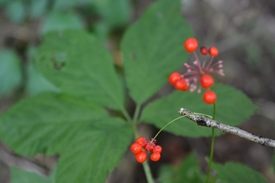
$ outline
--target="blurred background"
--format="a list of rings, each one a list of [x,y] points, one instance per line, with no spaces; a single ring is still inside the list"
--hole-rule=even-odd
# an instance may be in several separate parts
[[[50,31],[57,30],[61,31],[70,28],[85,30],[97,36],[109,49],[118,68],[121,68],[121,55],[119,49],[119,43],[125,30],[140,17],[153,0],[27,0],[0,0],[0,113],[2,113],[21,98],[38,94],[51,86],[36,69],[33,63],[37,49],[44,35]],[[261,107],[252,117],[244,122],[240,127],[255,134],[275,139],[274,127],[275,113],[275,1],[269,0],[264,1],[242,0],[182,0],[181,12],[183,17],[190,23],[201,46],[216,46],[220,51],[218,58],[223,60],[225,77],[216,77],[217,82],[233,86],[246,94],[253,102]],[[275,176],[273,168],[273,149],[266,147],[227,134],[216,138],[214,160],[223,163],[229,161],[241,162],[261,172],[271,182],[275,182]],[[175,136],[164,132],[159,137],[158,142],[165,149],[160,162],[152,164],[153,173],[157,177],[160,166],[164,164],[171,164],[176,166],[191,152],[195,152],[199,160],[203,171],[205,171],[207,167],[204,157],[209,155],[210,138],[187,138]],[[58,157],[45,157],[41,155],[31,158],[26,158],[15,154],[1,141],[0,146],[0,183],[9,183],[11,178],[10,165],[43,174],[54,166]],[[144,173],[140,165],[131,160],[132,154],[126,153],[120,164],[105,182],[113,183],[146,182]],[[154,134],[157,130],[153,126],[141,125],[140,129],[143,133]],[[168,86],[159,91],[160,95],[172,91],[172,87]]]

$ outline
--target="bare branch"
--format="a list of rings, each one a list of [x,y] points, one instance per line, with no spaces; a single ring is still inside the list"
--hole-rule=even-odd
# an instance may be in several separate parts
[[[275,147],[275,140],[266,138],[264,137],[255,135],[239,128],[228,125],[222,123],[202,115],[197,114],[184,108],[181,108],[179,112],[180,115],[185,116],[186,114],[186,118],[187,118],[197,123],[197,125],[201,126],[212,127],[220,130],[227,133],[233,134],[240,137],[256,143],[260,144],[264,146]]]

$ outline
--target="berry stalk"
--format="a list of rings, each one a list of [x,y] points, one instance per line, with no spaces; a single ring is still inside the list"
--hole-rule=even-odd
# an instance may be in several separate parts
[[[208,183],[210,179],[211,169],[212,169],[212,165],[214,150],[214,145],[215,135],[215,131],[213,127],[212,128],[212,134],[211,143],[210,154],[210,158],[208,168],[206,183]],[[213,106],[213,113],[212,118],[214,121],[216,114],[216,103],[214,103]]]
[[[181,116],[172,120],[162,127],[157,133],[152,140],[156,139],[157,137],[167,126],[176,121],[179,119],[184,118],[182,117],[186,117],[186,115],[182,116]]]

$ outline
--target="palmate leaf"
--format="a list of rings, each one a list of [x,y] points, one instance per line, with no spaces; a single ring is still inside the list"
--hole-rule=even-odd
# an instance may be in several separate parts
[[[114,68],[114,66],[110,54],[103,45],[92,36],[82,31],[72,30],[57,33],[57,31],[46,36],[42,45],[39,50],[39,56],[36,60],[39,69],[46,78],[47,79],[61,89],[61,91],[75,96],[79,96],[91,99],[92,101],[104,106],[114,109],[123,109],[123,96],[122,87]]]
[[[180,116],[177,113],[181,107],[183,107],[195,112],[200,113],[211,115],[213,114],[213,105],[209,105],[204,103],[202,99],[202,94],[198,94],[195,92],[191,93],[187,92],[176,91],[168,96],[157,100],[151,103],[147,106],[144,109],[141,116],[141,121],[143,121],[154,125],[160,128],[162,127],[170,121]],[[254,112],[257,108],[244,94],[237,90],[231,87],[218,84],[214,84],[216,85],[212,88],[216,93],[218,98],[216,104],[216,120],[226,124],[234,126],[239,125],[246,119],[250,117]],[[182,118],[168,126],[165,130],[178,135],[194,137],[209,136],[211,135],[211,129],[209,128],[198,126],[194,122],[189,120],[185,118]],[[220,134],[222,133],[216,130],[216,135]]]
[[[167,80],[169,74],[181,66],[187,57],[187,53],[184,51],[182,46],[185,39],[193,35],[192,31],[189,25],[182,17],[180,13],[180,2],[176,0],[171,1],[165,0],[160,0],[152,5],[137,22],[130,27],[125,34],[121,45],[124,56],[125,76],[130,95],[136,103],[141,104],[144,102],[162,87]]]
[[[10,146],[17,153],[29,156],[38,153],[51,154],[49,155],[60,153],[61,157],[58,163],[56,179],[56,183],[61,183],[65,182],[70,183],[80,182],[84,183],[95,182],[104,182],[108,174],[112,171],[119,161],[126,150],[130,142],[132,133],[132,128],[121,119],[111,118],[104,109],[87,101],[80,98],[74,98],[66,95],[60,94],[45,93],[28,99],[23,100],[17,104],[1,116],[0,121],[0,138]]]
[[[229,162],[223,165],[222,165],[214,163],[213,166],[213,167],[217,173],[216,179],[217,177],[218,181],[218,182],[225,183],[233,183],[231,182],[238,183],[242,183],[246,182],[253,183],[267,183],[267,182],[261,174],[255,170],[242,164]]]

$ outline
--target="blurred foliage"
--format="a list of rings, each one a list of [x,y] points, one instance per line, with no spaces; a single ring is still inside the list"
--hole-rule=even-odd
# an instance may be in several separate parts
[[[1,0],[0,5],[4,10],[7,18],[11,21],[18,24],[23,24],[26,22],[36,20],[42,20],[40,34],[44,35],[53,31],[58,31],[60,32],[69,29],[92,30],[97,37],[102,41],[106,40],[113,29],[126,26],[131,18],[132,9],[130,0],[120,0],[116,1],[108,0],[55,0],[51,1],[47,0]],[[1,67],[0,73],[10,77],[1,77],[0,81],[1,87],[0,92],[2,95],[6,95],[18,88],[19,85],[23,85],[26,83],[26,93],[32,95],[37,94],[42,91],[58,91],[58,89],[45,79],[36,68],[36,66],[32,63],[36,53],[32,53],[32,57],[29,57],[29,53],[34,51],[34,46],[30,45],[27,50],[27,66],[22,66],[22,61],[21,59],[14,50],[3,50],[0,54],[0,61]],[[93,20],[90,24],[86,17],[92,17]],[[26,78],[23,77],[23,73],[26,73]],[[28,80],[25,82],[24,79]]]
[[[5,95],[9,94],[11,92],[15,89],[19,87],[21,83],[22,78],[22,74],[21,69],[20,60],[17,54],[12,50],[1,50],[0,53],[0,94]]]
[[[182,161],[181,164],[177,167],[169,166],[171,165],[162,166],[159,172],[160,182],[163,183],[180,183],[184,182],[193,183],[203,182],[204,180],[204,175],[201,173],[200,166],[194,154],[191,154]]]

